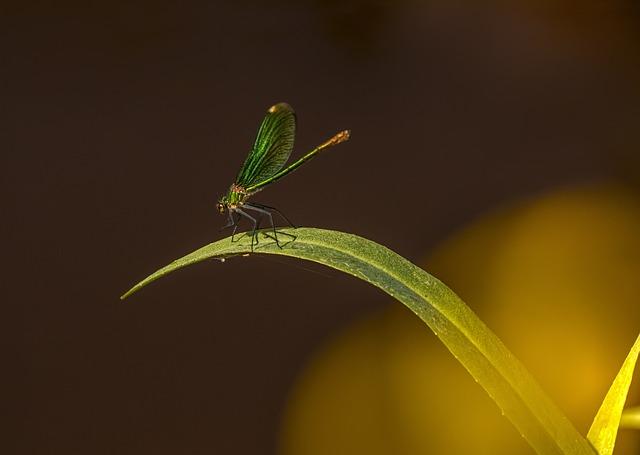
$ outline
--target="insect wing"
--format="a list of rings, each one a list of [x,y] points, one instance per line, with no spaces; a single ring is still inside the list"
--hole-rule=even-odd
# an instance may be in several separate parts
[[[295,114],[292,108],[286,103],[279,103],[269,109],[259,129],[253,148],[240,170],[235,183],[244,188],[254,185],[267,179],[281,170],[287,161],[293,149],[295,136],[296,122]]]

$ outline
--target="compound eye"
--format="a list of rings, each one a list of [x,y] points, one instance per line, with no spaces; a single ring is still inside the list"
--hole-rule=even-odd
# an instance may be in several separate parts
[[[220,214],[223,214],[225,210],[225,208],[223,204],[219,202],[216,205],[216,207]]]

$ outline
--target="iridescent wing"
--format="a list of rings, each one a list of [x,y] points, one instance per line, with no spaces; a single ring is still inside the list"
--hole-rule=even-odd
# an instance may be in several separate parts
[[[292,151],[294,143],[296,123],[295,113],[287,103],[278,103],[269,109],[260,127],[253,147],[241,168],[236,179],[236,185],[245,188],[256,185],[270,178],[283,168]]]

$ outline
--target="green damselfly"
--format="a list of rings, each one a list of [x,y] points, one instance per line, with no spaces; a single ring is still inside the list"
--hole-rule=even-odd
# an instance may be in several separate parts
[[[251,196],[287,175],[325,149],[348,140],[350,136],[350,130],[341,131],[288,166],[284,167],[292,152],[294,143],[296,126],[296,117],[292,107],[285,103],[278,103],[268,109],[267,113],[260,126],[253,146],[227,194],[221,197],[217,204],[217,209],[221,214],[228,213],[228,223],[223,228],[233,227],[232,242],[242,216],[253,223],[251,249],[258,243],[257,235],[262,217],[268,217],[273,235],[265,234],[274,240],[281,247],[273,219],[272,211],[278,214],[290,225],[296,227],[276,208],[248,201]],[[295,236],[287,233],[281,233],[291,238],[295,241]]]

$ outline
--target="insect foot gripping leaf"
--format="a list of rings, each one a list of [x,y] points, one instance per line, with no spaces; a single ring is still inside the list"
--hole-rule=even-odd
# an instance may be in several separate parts
[[[431,275],[385,247],[356,235],[312,228],[300,228],[294,231],[297,239],[280,248],[275,242],[261,242],[253,251],[259,254],[278,254],[320,263],[359,278],[379,288],[404,304],[429,326],[457,359],[487,392],[538,454],[596,454],[595,450],[545,394],[523,366],[493,333],[453,291]],[[246,236],[231,244],[228,238],[207,245],[183,257],[160,269],[133,287],[122,298],[129,296],[153,281],[177,269],[211,258],[223,258],[252,253],[253,241]]]
[[[636,340],[607,394],[596,416],[588,433],[588,439],[593,445],[600,455],[612,455],[618,430],[621,423],[621,418],[628,391],[640,350],[640,335]]]

